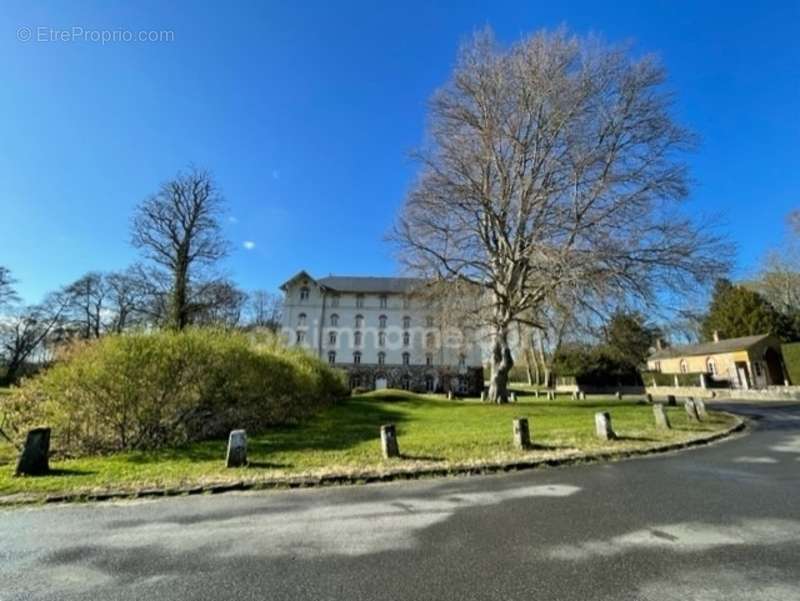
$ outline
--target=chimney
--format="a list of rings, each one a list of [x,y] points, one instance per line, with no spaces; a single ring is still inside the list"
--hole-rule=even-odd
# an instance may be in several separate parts
[[[713,339],[714,343],[718,343],[720,340],[719,332],[718,330],[714,330],[713,333]]]

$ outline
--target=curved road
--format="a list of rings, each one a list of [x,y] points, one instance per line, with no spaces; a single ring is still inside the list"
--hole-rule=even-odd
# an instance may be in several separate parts
[[[751,434],[697,450],[609,464],[525,472],[509,475],[408,482],[363,487],[234,494],[119,503],[18,509],[0,512],[0,601],[38,599],[149,600],[464,600],[468,599],[623,600],[800,600],[800,406],[775,404],[729,408],[755,418]]]

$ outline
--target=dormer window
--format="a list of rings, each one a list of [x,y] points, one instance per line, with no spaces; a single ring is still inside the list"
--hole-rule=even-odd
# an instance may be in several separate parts
[[[303,301],[308,300],[310,292],[309,288],[307,286],[303,286],[300,290],[300,300]]]
[[[339,322],[339,318],[338,314],[331,314],[329,319],[330,321],[330,326],[334,327],[338,327]]]

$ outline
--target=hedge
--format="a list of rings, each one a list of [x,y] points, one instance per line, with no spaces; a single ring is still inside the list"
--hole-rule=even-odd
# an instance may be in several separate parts
[[[45,424],[53,429],[53,447],[70,455],[173,446],[193,441],[223,436],[236,427],[258,432],[270,426],[300,420],[347,393],[343,375],[300,350],[284,348],[274,337],[255,338],[242,333],[194,328],[183,332],[136,333],[111,336],[70,346],[52,368],[28,380],[0,401],[0,421],[20,442],[28,429]]]
[[[782,344],[782,350],[785,366],[790,378],[790,383],[794,385],[800,385],[800,342]]]

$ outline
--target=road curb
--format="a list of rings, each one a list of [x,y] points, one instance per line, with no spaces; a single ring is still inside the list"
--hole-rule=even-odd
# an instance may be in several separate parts
[[[736,423],[725,430],[686,441],[661,445],[640,449],[580,454],[558,458],[481,463],[477,464],[458,464],[446,467],[428,467],[359,472],[348,474],[329,474],[318,476],[292,476],[275,478],[229,481],[179,487],[151,488],[56,494],[36,494],[20,493],[0,497],[0,508],[34,504],[97,502],[130,499],[207,494],[219,494],[235,491],[303,488],[366,484],[439,477],[486,475],[542,468],[547,468],[621,460],[652,455],[658,455],[705,445],[724,439],[747,428],[745,420],[728,412],[716,411],[734,418]]]

